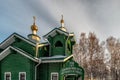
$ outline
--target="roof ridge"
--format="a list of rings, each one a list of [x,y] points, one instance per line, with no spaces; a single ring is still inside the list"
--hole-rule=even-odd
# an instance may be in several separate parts
[[[6,48],[8,45],[12,44],[15,40],[14,40],[14,37],[16,37],[19,38],[25,41],[26,42],[34,46],[36,46],[37,45],[25,37],[21,36],[20,34],[14,32],[13,34],[10,35],[10,36],[0,43],[0,47],[2,49],[2,46],[3,48]],[[7,45],[5,45],[7,41],[8,43]],[[4,45],[5,45],[5,46]],[[3,46],[4,46],[4,47]]]

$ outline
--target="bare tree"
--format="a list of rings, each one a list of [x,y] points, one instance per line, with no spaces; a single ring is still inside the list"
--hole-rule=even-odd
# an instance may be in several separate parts
[[[112,37],[110,37],[106,40],[107,44],[107,48],[111,56],[110,63],[111,75],[112,79],[116,80],[120,80],[120,43],[119,39],[117,39],[111,36]]]
[[[78,45],[77,43],[74,48],[74,57],[77,62],[82,66],[84,67],[86,75],[86,77],[91,79],[94,78],[100,78],[100,76],[101,76],[101,78],[105,77],[103,76],[100,75],[103,75],[104,74],[105,75],[105,70],[107,70],[105,65],[104,62],[104,50],[103,45],[100,44],[98,39],[95,34],[90,32],[88,36],[88,38],[85,33],[81,33],[80,37],[80,41]]]

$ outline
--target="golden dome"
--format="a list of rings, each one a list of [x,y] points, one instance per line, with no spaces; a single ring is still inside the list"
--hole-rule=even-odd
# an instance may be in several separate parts
[[[35,19],[36,19],[34,15],[33,18],[34,20],[33,25],[31,25],[32,34],[29,34],[28,37],[30,40],[37,43],[40,42],[40,38],[37,34],[38,28],[35,23]]]
[[[34,22],[32,26],[31,25],[31,30],[34,31],[38,31],[38,28],[35,24]]]

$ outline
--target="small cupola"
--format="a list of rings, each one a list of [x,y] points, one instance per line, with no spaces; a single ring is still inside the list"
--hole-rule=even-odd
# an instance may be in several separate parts
[[[61,22],[60,20],[61,25],[60,29],[66,32],[67,31],[64,25],[64,23],[63,14],[62,17]]]
[[[29,34],[28,37],[31,41],[36,42],[40,42],[40,38],[37,34],[38,28],[35,23],[36,18],[35,17],[34,15],[33,18],[33,25],[31,25],[31,28],[32,34]]]
[[[33,25],[31,25],[32,34],[35,34],[36,36],[38,29],[38,28],[35,23],[36,18],[35,17],[34,15],[33,18],[34,20]]]

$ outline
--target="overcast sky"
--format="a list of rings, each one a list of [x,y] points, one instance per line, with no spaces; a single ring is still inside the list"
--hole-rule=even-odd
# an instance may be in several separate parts
[[[110,36],[113,36],[117,38],[120,38],[120,0],[0,0],[0,42],[1,42],[13,33],[15,32],[25,37],[27,37],[27,35],[31,33],[30,27],[33,23],[33,16],[36,16],[37,20],[36,21],[36,25],[37,25],[39,29],[38,33],[41,37],[53,29],[57,27],[60,27],[60,21],[62,13],[64,15],[65,27],[67,28],[68,32],[74,32],[77,39],[78,40],[80,33],[83,32],[87,33],[92,32],[96,33],[97,37],[101,40],[104,40]]]

